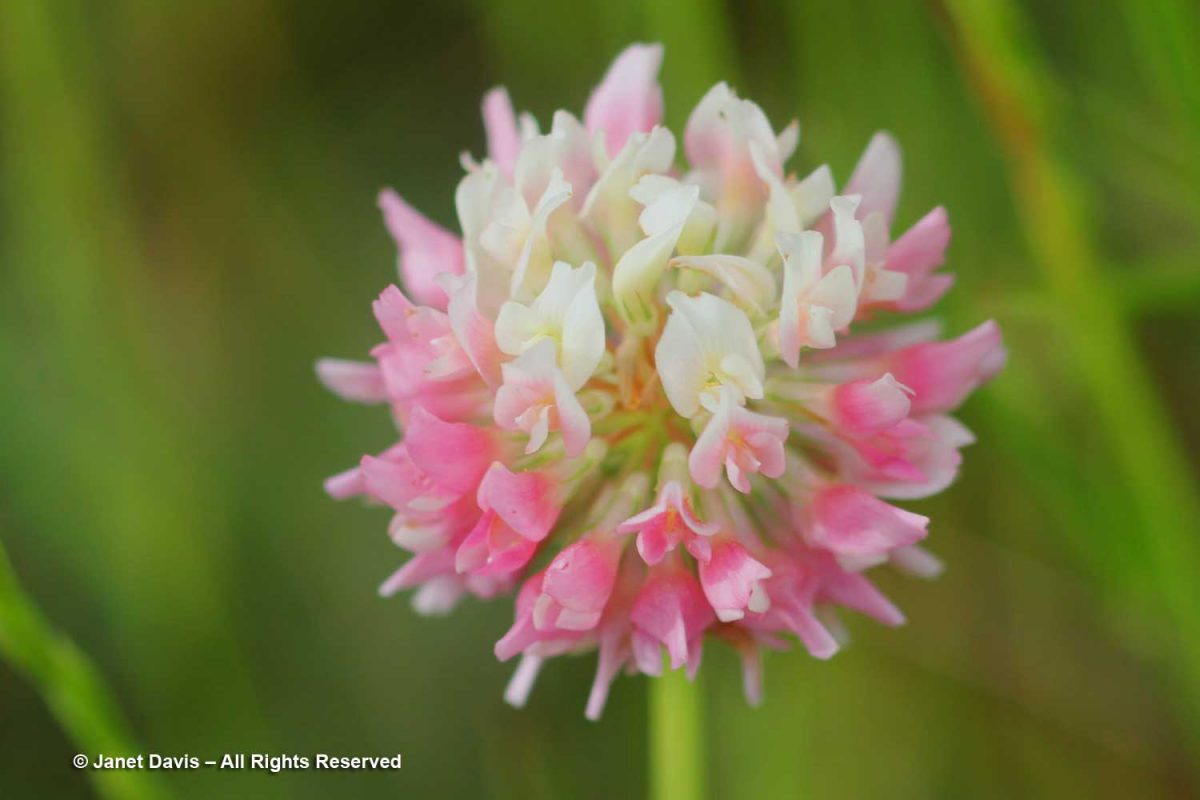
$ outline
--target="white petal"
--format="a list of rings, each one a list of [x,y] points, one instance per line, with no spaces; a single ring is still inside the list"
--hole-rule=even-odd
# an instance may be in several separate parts
[[[751,613],[763,613],[770,609],[770,600],[761,581],[755,581],[752,586],[747,608]]]
[[[514,170],[514,184],[529,207],[535,207],[552,181],[556,169],[570,186],[589,187],[596,179],[596,170],[591,151],[591,138],[581,123],[572,115],[564,111],[556,111],[549,134],[529,138],[524,144]]]
[[[789,366],[794,368],[798,365],[799,352],[807,337],[801,329],[801,305],[808,306],[807,294],[811,287],[820,279],[823,238],[819,232],[806,231],[798,234],[780,234],[777,238],[778,247],[783,259],[784,276],[781,299],[778,335],[780,355]]]
[[[711,204],[698,199],[699,187],[691,184],[697,194],[696,199],[692,200],[689,195],[682,195],[681,198],[691,206],[675,249],[681,254],[693,255],[708,252],[717,223],[717,213]],[[631,198],[646,207],[639,221],[646,232],[661,231],[671,226],[655,219],[659,214],[673,218],[675,213],[665,213],[667,209],[659,205],[653,213],[650,208],[667,193],[687,185],[667,175],[648,173],[642,177],[629,193]]]
[[[501,351],[510,355],[521,355],[540,335],[545,335],[539,315],[533,310],[519,303],[508,301],[500,308],[495,327],[496,342]]]
[[[572,187],[563,178],[561,170],[555,169],[532,215],[525,240],[512,277],[509,294],[515,298],[528,297],[536,292],[545,284],[552,262],[547,232],[547,227],[551,214],[568,201],[572,196]]]
[[[761,367],[756,368],[755,364],[740,353],[729,353],[721,358],[719,364],[722,375],[728,378],[725,385],[730,385],[739,389],[742,395],[753,398],[761,398],[763,394],[763,389]]]
[[[783,299],[784,303],[797,298],[810,289],[821,277],[824,238],[820,233],[813,231],[805,231],[796,234],[786,233],[779,234],[776,240],[778,249],[783,260],[784,274]]]
[[[562,261],[553,265],[547,285],[529,307],[511,300],[501,307],[495,326],[496,341],[502,351],[511,355],[524,353],[540,341],[550,339],[556,343],[559,362],[573,391],[581,388],[597,367],[606,349],[604,322],[595,291],[595,265],[589,262],[576,269]]]
[[[595,265],[589,262],[574,271],[582,283],[567,309],[562,331],[561,344],[561,362],[564,374],[573,391],[580,389],[589,379],[604,356],[606,348],[605,326],[595,291]]]
[[[813,348],[826,349],[834,347],[836,343],[835,332],[835,327],[833,323],[834,311],[828,307],[815,305],[810,305],[807,310],[807,324],[803,344]]]
[[[524,708],[544,659],[537,656],[524,654],[503,695],[506,702],[515,708]]]
[[[855,217],[859,205],[858,198],[840,196],[832,199],[829,204],[833,215],[833,236],[832,251],[828,259],[831,265],[849,265],[853,271],[856,283],[861,286],[864,277],[865,263],[865,237],[861,223]]]
[[[646,236],[652,236],[683,225],[694,208],[699,198],[699,187],[694,185],[679,184],[660,192],[644,209],[639,217],[639,223]]]
[[[628,194],[635,201],[643,206],[649,206],[665,193],[681,186],[681,182],[674,178],[667,175],[652,172],[644,175],[629,190]]]
[[[445,575],[435,577],[424,583],[414,594],[412,600],[412,606],[419,615],[426,616],[436,616],[448,614],[455,606],[465,593],[462,583],[457,576]]]
[[[629,323],[639,329],[651,328],[656,322],[655,301],[659,280],[682,233],[689,215],[698,202],[699,187],[680,184],[668,186],[660,182],[653,182],[637,194],[651,199],[638,220],[648,236],[628,249],[618,261],[613,274],[613,295],[619,311]]]
[[[505,185],[497,189],[479,238],[480,246],[497,262],[504,265],[508,271],[518,259],[529,232],[531,220],[527,206],[517,191],[510,186]]]
[[[535,452],[540,449],[548,437],[549,429],[549,422],[550,406],[542,406],[538,409],[536,418],[529,430],[529,437],[525,452],[527,455]]]
[[[591,422],[585,410],[575,394],[568,385],[561,373],[556,376],[554,381],[556,409],[558,417],[558,424],[563,440],[567,456],[572,458],[583,453],[591,438]]]
[[[888,225],[882,214],[878,212],[873,212],[864,216],[861,221],[863,231],[865,259],[867,263],[881,263],[886,260],[889,243],[889,234]]]
[[[460,276],[444,273],[439,276],[439,283],[448,298],[447,315],[455,338],[481,376],[491,385],[499,383],[499,359],[494,334],[494,325],[480,313],[478,298],[478,275],[472,271]]]
[[[688,219],[676,245],[676,251],[682,255],[697,255],[711,250],[711,246],[718,222],[718,215],[715,208],[709,203],[702,201],[698,201]]]
[[[700,410],[702,395],[711,394],[715,398],[722,386],[729,386],[740,397],[761,397],[765,369],[752,326],[744,313],[727,301],[707,293],[692,297],[675,290],[666,297],[672,311],[655,352],[656,367],[668,399],[679,415],[693,417]]]
[[[740,98],[723,82],[717,84],[703,97],[690,116],[685,131],[685,150],[689,161],[697,170],[720,166],[720,161],[729,158],[748,160],[749,154],[747,148],[750,142],[756,142],[762,146],[769,163],[776,172],[781,171],[781,161],[778,143],[765,114],[757,104]]]
[[[797,232],[803,228],[792,197],[788,192],[780,176],[759,143],[753,141],[748,148],[757,177],[766,185],[768,194],[767,207],[767,220],[772,230],[783,232]]]
[[[786,163],[794,153],[800,141],[800,127],[797,120],[792,120],[776,137],[777,148],[781,162]]]
[[[833,269],[820,280],[810,293],[809,300],[813,305],[828,308],[832,312],[831,321],[834,330],[840,330],[846,327],[853,319],[856,309],[858,292],[851,269],[844,264]]]
[[[478,275],[478,305],[485,314],[493,314],[508,295],[508,282],[510,266],[498,261],[482,244],[483,235],[496,214],[506,189],[511,195],[511,189],[506,186],[495,164],[487,160],[478,170],[469,172],[458,185],[455,197],[456,210],[462,230],[467,271]]]
[[[790,189],[790,194],[797,213],[800,226],[805,229],[809,228],[828,211],[830,201],[834,196],[836,191],[831,169],[826,165],[822,165]]]
[[[868,284],[864,289],[864,293],[871,302],[894,302],[904,297],[907,291],[909,276],[904,273],[880,268],[871,273]]]
[[[558,261],[553,266],[549,280],[532,305],[532,309],[543,319],[558,321],[561,328],[561,322],[566,319],[571,306],[578,294],[584,291],[594,283],[595,267],[589,263],[575,269],[565,262]]]
[[[496,197],[503,185],[499,171],[492,162],[486,162],[478,171],[468,173],[460,182],[456,190],[455,201],[458,218],[466,241],[476,240],[492,216]]]
[[[671,260],[671,266],[695,269],[713,277],[722,283],[738,299],[759,314],[771,305],[776,295],[776,285],[774,277],[766,267],[751,259],[731,255],[715,254],[703,256],[682,256]]]
[[[676,147],[674,136],[665,128],[657,127],[649,133],[636,133],[630,136],[624,147],[591,187],[580,213],[583,218],[603,233],[611,253],[615,256],[624,252],[640,237],[637,229],[638,201],[631,197],[631,190],[643,175],[667,172],[672,166]]]
[[[618,312],[637,332],[651,330],[657,322],[656,298],[659,281],[683,229],[681,225],[638,241],[623,254],[614,269],[612,283],[613,296]]]

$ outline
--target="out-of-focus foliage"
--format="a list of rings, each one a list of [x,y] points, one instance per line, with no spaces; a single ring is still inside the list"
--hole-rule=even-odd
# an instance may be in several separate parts
[[[29,598],[98,665],[146,752],[209,757],[225,752],[404,754],[400,773],[198,772],[154,776],[179,797],[465,796],[602,798],[640,795],[646,782],[645,685],[620,681],[601,724],[581,716],[592,659],[552,665],[522,713],[499,700],[509,670],[489,656],[511,606],[467,604],[451,620],[423,619],[372,591],[403,555],[387,542],[383,512],[328,502],[319,481],[380,440],[386,414],[344,406],[317,387],[309,366],[319,354],[360,355],[376,340],[367,305],[394,274],[393,253],[372,201],[386,183],[448,224],[460,150],[483,151],[477,100],[491,84],[507,83],[518,105],[545,119],[560,104],[579,109],[610,57],[631,40],[663,40],[668,122],[677,127],[708,84],[727,77],[780,123],[798,115],[804,129],[797,170],[821,153],[842,180],[874,129],[889,128],[904,145],[907,177],[898,223],[904,226],[937,202],[950,208],[957,288],[939,309],[953,332],[984,314],[1001,320],[1012,352],[1009,370],[968,405],[963,418],[981,435],[956,488],[918,506],[935,520],[929,545],[950,567],[937,583],[884,582],[911,621],[894,632],[853,620],[854,645],[826,664],[795,654],[769,658],[766,705],[745,708],[733,655],[710,647],[702,677],[714,797],[1174,797],[1200,792],[1200,562],[1196,489],[1200,428],[1200,12],[1189,0],[1000,2],[613,0],[580,3],[221,0],[197,2],[13,0],[0,12],[0,537]],[[58,670],[75,652],[21,647],[39,634],[7,604],[0,620],[0,797],[52,797],[146,789],[97,783],[68,766],[91,717],[55,691],[94,691]]]

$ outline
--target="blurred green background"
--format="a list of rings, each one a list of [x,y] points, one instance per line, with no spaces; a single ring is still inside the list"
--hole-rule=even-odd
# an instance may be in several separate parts
[[[402,599],[379,601],[374,588],[404,557],[386,540],[384,512],[327,500],[320,480],[388,442],[386,413],[344,405],[318,388],[310,367],[317,355],[361,356],[378,338],[368,303],[394,276],[394,252],[373,205],[377,189],[390,184],[440,222],[451,224],[459,151],[483,152],[478,98],[497,82],[543,121],[559,105],[579,111],[611,57],[632,40],[664,41],[667,121],[678,130],[705,88],[722,77],[762,104],[777,126],[798,115],[804,129],[797,169],[828,161],[842,181],[874,129],[894,131],[906,154],[901,226],[939,202],[950,208],[957,288],[939,309],[954,333],[989,315],[1000,319],[1012,352],[1010,368],[962,413],[979,437],[953,490],[913,506],[934,517],[930,547],[949,564],[941,581],[882,580],[911,623],[895,631],[852,619],[853,645],[828,664],[795,653],[768,657],[766,705],[746,708],[733,654],[710,646],[702,673],[712,798],[1200,797],[1200,519],[1196,496],[1200,421],[1200,7],[1189,0],[683,2],[679,0],[305,1],[7,0],[0,12],[0,535],[12,569],[0,564],[0,797],[318,797],[339,796],[638,797],[648,773],[644,679],[621,679],[599,725],[581,716],[594,659],[565,659],[549,665],[523,713],[500,701],[512,666],[496,664],[489,649],[510,622],[511,603],[467,603],[449,619],[419,619]],[[72,753],[122,748],[205,758],[222,752],[404,754],[399,773],[83,773],[68,766]]]

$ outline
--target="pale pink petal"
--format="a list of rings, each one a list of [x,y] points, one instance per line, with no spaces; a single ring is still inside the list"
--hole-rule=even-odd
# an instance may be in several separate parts
[[[750,555],[742,545],[735,541],[727,540],[713,544],[710,559],[700,564],[699,572],[704,594],[721,622],[730,622],[742,619],[747,610],[760,612],[766,610],[766,604],[754,609],[749,607],[756,604],[751,600],[766,601],[766,595],[760,583],[771,576],[771,571]]]
[[[934,271],[944,263],[946,250],[950,237],[950,227],[945,209],[939,206],[931,211],[891,245],[887,252],[886,269],[906,274],[909,278],[905,294],[893,304],[897,310],[907,312],[919,311],[928,307],[938,300],[953,285],[954,277],[948,274],[934,275]]]
[[[762,659],[759,647],[750,642],[738,647],[742,662],[743,688],[746,699],[749,705],[754,706],[760,705],[763,699],[763,672]]]
[[[895,308],[900,311],[910,312],[923,310],[933,305],[951,289],[955,282],[955,276],[951,274],[933,274],[919,280],[911,280],[904,296],[895,303]]]
[[[922,320],[918,322],[904,324],[883,331],[866,334],[857,334],[839,339],[837,348],[830,352],[809,354],[809,365],[853,363],[893,352],[918,344],[935,340],[943,332],[940,323],[936,320]]]
[[[944,263],[946,249],[949,242],[951,233],[946,210],[938,205],[889,246],[887,253],[886,269],[904,273],[912,277],[923,277],[928,275]]]
[[[494,652],[498,660],[505,661],[522,652],[532,653],[542,657],[568,652],[576,647],[581,635],[577,632],[554,630],[539,630],[533,625],[532,616],[533,608],[541,592],[544,571],[536,573],[526,580],[518,593],[514,623],[508,631],[495,645]]]
[[[911,407],[911,390],[897,381],[889,372],[873,382],[865,379],[838,385],[831,394],[834,418],[840,428],[852,434],[868,434],[891,427],[908,417]]]
[[[599,654],[596,674],[588,698],[585,713],[586,718],[592,721],[599,719],[606,704],[610,686],[622,667],[630,656],[629,646],[622,631],[602,633],[598,648]]]
[[[907,420],[871,438],[854,442],[852,449],[842,452],[840,458],[846,476],[872,493],[891,499],[919,499],[940,492],[954,481],[962,460],[959,450],[973,441],[973,436],[962,424],[947,416],[930,416],[921,421]]]
[[[659,502],[663,504],[668,508],[674,509],[682,522],[691,533],[700,536],[712,536],[720,529],[720,525],[714,521],[706,523],[699,519],[693,509],[692,504],[685,494],[682,485],[676,481],[669,481],[664,484],[659,496]]]
[[[644,561],[649,565],[657,564],[683,540],[695,537],[708,537],[716,534],[720,526],[714,522],[705,523],[697,517],[681,484],[675,480],[667,480],[659,491],[655,505],[624,521],[616,528],[619,534],[637,533],[637,548]]]
[[[954,340],[916,345],[892,356],[890,360],[896,379],[913,390],[912,409],[914,414],[954,410],[976,388],[999,372],[1007,359],[998,325],[993,321],[988,321]]]
[[[889,505],[856,486],[838,485],[822,489],[810,500],[811,527],[807,535],[811,544],[834,553],[845,567],[856,569],[886,561],[891,552],[915,543],[926,536],[929,518]]]
[[[555,383],[555,400],[558,423],[562,433],[566,456],[573,457],[583,453],[591,439],[591,422],[586,412],[573,392],[566,383],[565,378],[560,377]]]
[[[698,646],[700,634],[714,621],[714,614],[695,578],[683,568],[659,567],[648,579],[635,601],[630,618],[638,632],[643,635],[641,664],[647,662],[645,645],[649,643],[661,644],[667,651],[672,670],[689,663],[689,649]],[[658,648],[654,645],[653,652],[656,660]]]
[[[844,191],[845,195],[859,195],[862,199],[858,211],[860,219],[873,212],[881,212],[890,225],[899,195],[901,179],[901,163],[899,147],[895,140],[884,131],[874,135],[856,167]]]
[[[823,583],[821,594],[823,598],[869,616],[886,625],[894,627],[904,624],[905,620],[903,613],[866,578],[856,573],[839,571],[835,574],[828,576]]]
[[[384,597],[388,597],[400,590],[417,586],[442,575],[453,574],[454,568],[453,551],[444,548],[439,550],[416,554],[386,580],[379,588],[379,594]]]
[[[328,478],[324,483],[325,492],[336,500],[340,500],[366,493],[366,483],[360,467],[355,467]]]
[[[533,453],[542,447],[549,429],[561,430],[567,455],[572,458],[583,452],[591,438],[591,422],[556,362],[556,347],[550,339],[542,339],[516,359],[502,366],[503,384],[497,391],[493,412],[495,423],[506,430],[524,430],[529,436],[526,454]]]
[[[494,512],[488,510],[459,546],[455,554],[455,569],[460,573],[469,573],[475,575],[509,575],[525,567],[533,557],[537,549],[538,542],[521,535]]]
[[[380,369],[376,364],[329,358],[322,358],[316,362],[316,371],[319,379],[324,386],[340,397],[351,402],[372,403],[387,401],[387,395]]]
[[[486,473],[479,486],[477,497],[480,508],[485,511],[494,510],[502,519],[522,536],[533,541],[539,541],[547,535],[557,519],[560,510],[550,478],[538,472],[514,473],[499,462],[494,462]]]
[[[615,157],[623,148],[630,135],[637,132],[648,132],[661,121],[663,106],[662,90],[656,81],[663,55],[662,45],[633,44],[621,53],[611,65],[602,82],[591,94],[584,115],[584,122],[589,132],[604,131],[606,148],[610,157]]]
[[[839,649],[839,644],[822,623],[809,611],[796,612],[791,621],[791,629],[801,641],[811,656],[823,660],[831,658]]]
[[[636,546],[644,561],[649,565],[655,565],[662,561],[666,554],[675,548],[682,537],[683,532],[680,526],[668,526],[663,519],[666,515],[662,514],[648,521],[641,527],[636,540]]]
[[[416,407],[409,416],[404,442],[411,459],[438,487],[454,493],[466,493],[476,488],[493,460],[496,450],[495,440],[488,431],[470,424],[446,422],[421,407]]]
[[[415,309],[413,304],[396,285],[389,285],[372,304],[372,309],[377,320],[388,339],[395,343],[404,343],[410,341],[409,324],[410,313]]]
[[[437,276],[443,273],[461,274],[466,269],[462,243],[458,237],[429,220],[406,203],[392,189],[385,189],[379,194],[378,203],[388,229],[399,249],[399,267],[405,286],[418,302],[440,309],[445,309],[446,297],[437,282]]]
[[[916,545],[896,549],[891,555],[890,560],[891,564],[903,572],[916,577],[930,579],[938,577],[942,572],[944,568],[943,562],[927,550]]]
[[[427,475],[418,469],[402,446],[378,457],[364,456],[360,465],[363,481],[368,495],[398,510],[406,509],[408,504],[431,489],[431,484]]]
[[[730,431],[732,411],[728,404],[723,403],[707,424],[691,451],[688,464],[691,476],[698,486],[708,489],[715,488],[719,482],[727,451],[729,447],[727,440]]]
[[[718,211],[727,216],[726,223],[744,224],[760,210],[767,194],[765,185],[758,175],[760,171],[777,176],[782,174],[782,160],[777,139],[765,114],[756,103],[739,98],[726,83],[718,83],[703,97],[689,116],[684,135],[684,147],[687,158],[695,173],[693,177],[718,197]]]
[[[482,111],[488,148],[489,158],[507,175],[511,176],[520,150],[520,137],[515,113],[507,91],[502,86],[491,90],[485,95],[482,105]]]
[[[712,544],[709,538],[704,536],[692,536],[687,539],[686,549],[698,563],[703,564],[711,560],[712,556]]]
[[[648,676],[658,677],[662,675],[662,643],[652,635],[635,628],[631,636],[631,652],[637,671]],[[686,638],[681,624],[679,630],[681,638]]]
[[[399,545],[411,550],[429,549],[434,543],[438,546],[458,540],[474,526],[479,517],[479,512],[472,496],[447,494],[432,491],[410,501],[406,508],[397,510],[389,526],[389,536]]]
[[[784,444],[789,432],[787,420],[755,413],[735,404],[733,393],[727,388],[722,391],[720,405],[694,446],[689,457],[689,468],[693,479],[699,486],[712,489],[719,483],[720,467],[724,465],[730,483],[742,493],[750,492],[749,474],[760,473],[767,477],[778,478],[785,471]]]
[[[557,555],[547,568],[543,584],[542,593],[534,607],[534,625],[540,629],[555,628],[580,631],[592,629],[597,625],[615,585],[617,576],[617,563],[621,553],[619,542],[604,535],[588,535],[568,546]]]
[[[765,581],[766,591],[771,600],[770,608],[760,617],[756,615],[746,618],[745,624],[754,630],[789,631],[798,637],[812,656],[826,660],[838,651],[840,645],[813,613],[819,586],[819,577],[813,564],[777,553],[771,561],[772,576]]]
[[[544,571],[531,575],[523,584],[517,596],[514,623],[506,633],[495,645],[494,652],[499,661],[506,661],[545,637],[535,629],[532,623],[532,608],[541,591]]]
[[[447,313],[454,336],[478,372],[491,387],[499,384],[501,354],[495,340],[493,324],[481,314],[478,307],[477,296],[478,278],[473,272],[462,276],[441,275],[440,283],[448,298]]]

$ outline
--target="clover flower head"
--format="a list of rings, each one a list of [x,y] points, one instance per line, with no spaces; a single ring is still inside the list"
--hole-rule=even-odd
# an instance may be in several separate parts
[[[662,125],[661,46],[638,44],[618,56],[579,118],[559,110],[545,132],[496,88],[482,102],[489,155],[480,162],[468,157],[455,197],[461,234],[444,230],[386,189],[378,202],[398,249],[401,284],[384,289],[373,309],[385,337],[366,363],[326,359],[316,365],[321,381],[348,401],[389,404],[402,437],[326,483],[334,498],[360,495],[392,509],[389,535],[411,558],[381,586],[384,595],[412,588],[418,612],[446,613],[466,594],[485,599],[516,593],[514,622],[493,648],[501,661],[521,657],[505,699],[521,706],[547,657],[596,650],[599,664],[585,714],[598,718],[616,674],[699,667],[704,642],[722,638],[742,654],[747,696],[761,697],[760,649],[785,647],[793,637],[818,658],[829,658],[840,646],[831,612],[841,606],[895,626],[904,618],[865,575],[884,565],[922,576],[937,574],[939,562],[921,548],[930,520],[888,502],[934,495],[953,481],[971,434],[949,414],[1006,360],[999,330],[991,321],[948,341],[928,322],[855,331],[862,321],[884,322],[929,308],[953,283],[941,268],[951,229],[940,206],[893,239],[893,217],[900,185],[900,155],[890,135],[876,134],[840,194],[826,165],[799,178],[785,168],[799,141],[795,123],[776,133],[761,108],[719,83],[704,96],[687,121],[679,163],[676,136]]]

